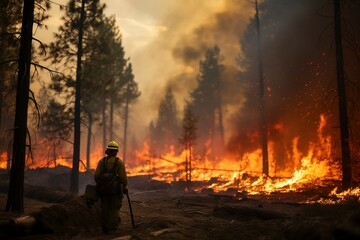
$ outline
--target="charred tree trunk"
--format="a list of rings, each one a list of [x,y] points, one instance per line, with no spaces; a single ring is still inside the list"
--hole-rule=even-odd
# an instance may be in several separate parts
[[[88,113],[88,128],[87,139],[86,156],[86,165],[87,171],[89,171],[91,167],[90,158],[91,139],[92,127],[93,122],[91,113]]]
[[[352,180],[352,170],[350,153],[349,140],[349,133],[348,126],[349,128],[347,108],[346,91],[344,73],[343,52],[342,43],[341,20],[341,13],[340,0],[334,0],[334,10],[335,32],[336,60],[337,79],[339,102],[338,100],[339,108],[339,112],[340,130],[341,138],[342,160],[342,185],[344,189],[350,188]]]
[[[16,212],[23,212],[24,210],[23,200],[24,188],[24,175],[25,161],[26,147],[27,125],[28,100],[29,96],[30,78],[31,55],[32,41],[32,31],[34,16],[34,0],[25,0],[23,7],[23,14],[20,45],[19,56],[18,75],[16,99],[16,106],[14,128],[14,137],[12,159],[12,164],[10,174],[10,179],[7,203],[6,208],[7,211]]]
[[[258,4],[256,0],[255,2],[256,14],[256,28],[258,36],[257,44],[258,46],[258,58],[259,76],[260,98],[260,129],[262,138],[261,142],[262,148],[263,172],[264,175],[269,176],[268,152],[267,128],[267,125],[265,113],[266,109],[265,108],[265,98],[264,100],[265,94],[264,89],[263,68],[262,51],[261,47],[261,43],[260,24],[259,17]]]
[[[79,26],[79,31],[77,51],[77,59],[76,82],[75,106],[74,130],[74,136],[73,159],[73,163],[71,175],[70,191],[73,193],[78,194],[79,188],[79,173],[80,151],[80,140],[81,114],[80,102],[81,94],[81,78],[82,64],[83,40],[83,28],[85,17],[85,0],[82,0],[81,5],[80,21]]]

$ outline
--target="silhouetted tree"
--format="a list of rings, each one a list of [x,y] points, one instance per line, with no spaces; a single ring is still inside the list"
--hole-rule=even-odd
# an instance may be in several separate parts
[[[127,157],[127,145],[128,127],[130,104],[138,98],[141,94],[138,88],[137,82],[134,81],[134,77],[132,69],[132,65],[130,62],[129,65],[128,63],[124,72],[124,81],[126,85],[125,89],[124,98],[125,103],[124,104],[124,122],[123,143],[123,158],[124,162],[126,161]]]
[[[349,136],[349,129],[348,112],[346,94],[345,79],[343,57],[343,53],[341,23],[341,8],[339,0],[334,0],[334,11],[335,33],[336,61],[337,82],[338,86],[339,106],[339,113],[340,127],[341,139],[342,161],[342,185],[344,189],[350,188],[352,180],[352,170],[350,153]]]
[[[160,154],[166,153],[170,151],[171,147],[176,147],[177,141],[179,134],[179,125],[177,117],[177,108],[176,103],[171,87],[168,87],[164,97],[161,101],[159,107],[157,119],[153,130],[154,132],[150,135],[156,139],[157,145],[154,150]]]
[[[63,141],[68,141],[72,128],[72,124],[73,114],[69,108],[62,104],[58,103],[55,99],[50,97],[47,104],[44,112],[42,116],[42,120],[40,128],[40,133],[47,141],[51,143],[50,147],[53,154],[54,167],[56,165],[57,153],[57,149],[61,147]]]
[[[260,94],[259,92],[260,100],[259,98],[260,104],[260,131],[262,135],[261,137],[262,153],[262,158],[263,166],[262,171],[264,175],[268,176],[269,174],[268,151],[268,142],[267,137],[268,133],[267,126],[265,111],[265,95],[264,82],[263,61],[262,50],[261,39],[260,24],[259,15],[258,4],[257,0],[255,2],[255,8],[256,12],[255,17],[256,21],[257,41],[258,58],[259,80],[259,86]]]
[[[8,149],[12,142],[12,137],[4,131],[13,127],[14,115],[13,109],[8,109],[14,107],[16,88],[14,79],[18,65],[17,62],[19,51],[19,42],[18,38],[20,30],[22,17],[22,2],[13,0],[4,0],[0,2],[0,77],[0,135],[1,137],[0,142],[0,153],[5,151],[9,153]],[[8,164],[6,165],[10,166],[10,154],[8,154],[7,160]],[[5,133],[7,137],[4,137]]]
[[[73,162],[71,174],[70,187],[70,191],[78,195],[79,187],[79,174],[80,152],[80,141],[81,135],[80,129],[81,125],[80,120],[81,122],[81,110],[80,106],[81,96],[81,85],[82,71],[81,73],[82,66],[83,44],[83,38],[85,15],[85,0],[81,0],[80,16],[79,25],[77,49],[77,60],[76,69],[75,92],[75,105],[74,128],[74,139],[73,158]]]
[[[190,103],[188,102],[187,101],[184,111],[184,115],[182,123],[182,137],[180,138],[180,142],[183,146],[186,153],[185,166],[186,178],[187,186],[189,189],[189,185],[191,181],[192,166],[193,154],[193,148],[196,142],[196,137],[197,137],[196,133],[197,129],[197,119],[193,113],[192,107]]]
[[[13,154],[11,167],[9,188],[6,209],[7,211],[18,212],[23,212],[24,210],[23,202],[24,180],[25,157],[26,151],[27,121],[27,115],[29,95],[31,58],[32,40],[32,30],[34,19],[34,7],[35,3],[34,0],[27,1],[24,1],[23,12],[19,58],[19,64],[16,100],[16,107],[14,129]]]
[[[127,61],[125,58],[125,53],[124,49],[122,45],[122,39],[119,28],[117,26],[114,18],[111,18],[108,25],[111,29],[112,36],[109,46],[111,46],[110,51],[112,58],[108,59],[109,63],[110,71],[111,75],[109,79],[111,81],[109,85],[108,94],[105,94],[109,97],[110,113],[110,118],[109,127],[110,133],[109,138],[112,140],[114,137],[114,111],[122,108],[116,106],[121,106],[125,101],[124,97],[124,93],[126,88],[126,81],[124,77]]]
[[[224,67],[221,63],[220,47],[214,45],[214,48],[208,49],[203,60],[200,63],[200,70],[197,78],[198,84],[197,88],[191,93],[192,101],[195,115],[199,117],[199,130],[198,134],[200,142],[204,142],[207,149],[211,148],[212,158],[216,158],[221,157],[222,153],[221,153],[224,146],[224,135],[222,113],[222,94],[221,92],[222,84],[221,80]]]
[[[3,62],[0,62],[0,66],[10,67],[4,71],[8,73],[13,69],[9,63],[14,61],[18,63],[15,108],[14,132],[10,175],[10,179],[6,209],[7,211],[18,212],[23,212],[24,208],[23,203],[24,179],[24,175],[26,148],[27,146],[31,155],[31,147],[30,136],[28,130],[28,107],[30,88],[30,75],[32,61],[32,47],[33,33],[32,33],[34,22],[36,22],[38,27],[41,27],[43,21],[48,16],[44,13],[51,6],[42,0],[36,0],[24,1],[22,8],[22,12],[19,8],[21,2],[15,2],[6,0],[1,2],[1,13],[0,22],[1,20],[0,46],[2,53],[5,58],[14,56],[13,51],[19,48],[18,58],[12,59],[7,59]],[[5,79],[0,79],[1,84],[0,95],[3,94]],[[17,42],[5,42],[17,39],[13,35],[20,35],[20,44]],[[33,93],[30,98],[37,108],[38,107]],[[21,32],[10,32],[17,29],[21,20]],[[27,136],[29,136],[29,140],[27,145]],[[2,15],[4,9],[6,14]],[[3,106],[3,102],[1,102],[1,109]],[[4,70],[0,68],[0,73]],[[34,66],[41,66],[36,64]]]
[[[55,41],[49,44],[50,52],[50,58],[55,65],[59,63],[64,64],[60,67],[72,67],[76,66],[76,71],[75,82],[71,72],[66,76],[53,80],[53,88],[68,96],[68,100],[75,95],[74,113],[74,133],[73,164],[71,176],[70,190],[75,193],[78,193],[78,182],[80,154],[80,146],[81,100],[81,91],[82,87],[81,82],[83,78],[82,71],[83,58],[87,59],[93,50],[89,44],[94,35],[94,32],[98,32],[98,27],[103,20],[103,10],[106,5],[101,5],[99,1],[97,0],[88,1],[85,6],[85,0],[71,0],[68,4],[66,10],[65,15],[62,19],[63,21],[63,25],[59,27],[58,32],[54,35]],[[70,87],[73,89],[65,89]]]

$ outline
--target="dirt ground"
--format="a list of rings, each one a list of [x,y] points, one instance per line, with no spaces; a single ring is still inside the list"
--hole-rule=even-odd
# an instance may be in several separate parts
[[[89,209],[83,196],[76,197],[64,190],[69,186],[70,176],[70,170],[63,167],[58,167],[54,169],[38,169],[25,171],[25,196],[24,203],[25,213],[21,214],[8,213],[4,211],[7,197],[8,177],[6,173],[0,174],[0,239],[105,239],[130,240],[170,239],[174,240],[191,239],[205,240],[210,239],[245,239],[249,240],[298,239],[360,239],[360,210],[359,197],[334,205],[312,204],[304,204],[309,200],[315,201],[328,196],[335,183],[330,183],[328,188],[314,187],[296,192],[249,195],[241,189],[230,189],[221,193],[215,193],[208,187],[212,182],[207,185],[201,186],[203,192],[191,192],[183,191],[185,182],[168,183],[152,180],[147,176],[137,176],[129,178],[129,194],[135,222],[135,229],[132,225],[127,197],[123,199],[123,206],[120,212],[122,221],[117,232],[108,236],[102,233],[100,225],[100,210],[98,202]],[[80,192],[84,192],[85,184],[93,184],[93,173],[81,173],[80,178]],[[24,216],[30,216],[34,224],[14,224],[14,220]]]
[[[53,204],[26,198],[24,202],[26,211],[23,215],[34,215],[38,222],[36,228],[26,229],[22,227],[13,227],[9,229],[8,221],[22,215],[5,213],[6,195],[0,193],[0,222],[1,226],[0,239],[115,239],[176,239],[288,239],[360,239],[360,207],[358,201],[349,201],[343,204],[332,205],[308,204],[302,204],[297,200],[304,198],[303,194],[297,193],[250,196],[241,196],[234,197],[228,194],[200,193],[192,193],[175,190],[153,190],[130,192],[130,196],[136,227],[132,228],[129,206],[126,198],[124,198],[120,216],[122,221],[118,232],[110,235],[102,234],[98,218],[100,211],[98,203],[88,209],[83,196],[63,203]]]

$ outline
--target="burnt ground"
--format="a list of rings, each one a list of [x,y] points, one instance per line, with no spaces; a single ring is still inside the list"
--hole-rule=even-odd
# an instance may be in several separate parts
[[[89,208],[85,204],[84,197],[69,197],[69,193],[50,188],[41,187],[39,192],[35,187],[26,186],[26,193],[24,215],[4,212],[7,196],[5,192],[0,193],[0,239],[136,239],[252,239],[360,239],[360,205],[358,199],[350,199],[340,204],[332,205],[310,204],[300,203],[307,199],[319,199],[319,189],[287,193],[275,193],[268,195],[247,196],[244,192],[236,194],[227,192],[221,193],[213,193],[210,189],[199,193],[182,191],[178,186],[167,185],[156,182],[142,190],[139,182],[131,184],[130,178],[130,195],[136,227],[132,229],[129,206],[125,197],[121,214],[122,222],[118,232],[110,235],[104,235],[101,231],[99,220],[100,209],[98,203]],[[23,216],[31,216],[36,220],[34,225],[28,225],[14,224],[13,220]],[[326,190],[321,190],[321,195],[326,195]]]

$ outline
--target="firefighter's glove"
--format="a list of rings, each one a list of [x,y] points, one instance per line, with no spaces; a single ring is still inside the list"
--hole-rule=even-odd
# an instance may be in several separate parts
[[[127,188],[123,190],[124,195],[125,194],[128,194],[128,189]]]

